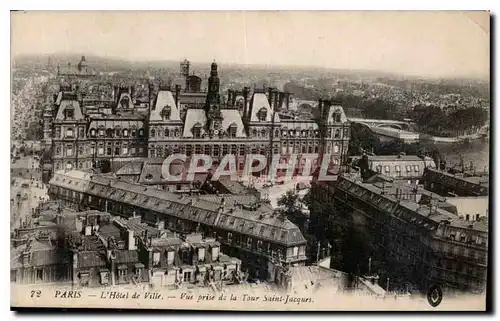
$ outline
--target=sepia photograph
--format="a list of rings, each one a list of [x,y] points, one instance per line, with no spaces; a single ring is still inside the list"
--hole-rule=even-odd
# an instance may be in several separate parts
[[[11,11],[10,50],[10,309],[26,308],[152,310],[313,311],[486,311],[491,277],[489,208],[490,182],[490,11]]]

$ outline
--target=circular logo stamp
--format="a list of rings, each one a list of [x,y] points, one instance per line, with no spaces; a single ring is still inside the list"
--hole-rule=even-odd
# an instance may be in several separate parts
[[[428,290],[427,294],[427,298],[428,302],[432,307],[436,307],[441,303],[443,296],[442,290],[441,289],[438,285],[434,285]]]

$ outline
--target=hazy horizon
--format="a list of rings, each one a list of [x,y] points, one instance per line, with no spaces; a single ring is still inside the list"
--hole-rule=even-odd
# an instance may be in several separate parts
[[[140,63],[176,62],[185,58],[197,64],[215,60],[221,64],[244,66],[298,67],[361,71],[396,74],[405,76],[439,78],[490,78],[489,53],[490,48],[489,17],[488,12],[342,12],[320,11],[257,12],[253,11],[163,12],[43,12],[11,13],[11,57],[27,55],[83,55]]]

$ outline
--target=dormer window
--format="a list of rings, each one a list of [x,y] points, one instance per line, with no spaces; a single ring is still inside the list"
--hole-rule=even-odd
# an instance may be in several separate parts
[[[153,255],[153,265],[154,267],[158,267],[160,264],[160,252],[154,252]]]
[[[194,125],[192,131],[193,133],[193,137],[196,138],[200,138],[201,136],[201,124],[198,123]]]
[[[155,137],[156,136],[156,132],[155,129],[151,129],[150,134],[151,137]]]
[[[204,261],[205,259],[205,248],[201,247],[203,248],[199,248],[198,251],[198,260],[200,261]]]
[[[229,130],[229,135],[231,138],[235,138],[237,133],[237,125],[233,123],[233,124],[230,125]]]
[[[334,138],[340,138],[340,131],[341,130],[337,129],[335,130],[335,134]]]
[[[167,263],[168,265],[172,265],[174,263],[175,253],[175,252],[171,250],[167,252]]]
[[[341,113],[337,111],[336,113],[335,111],[334,118],[335,122],[341,122]]]
[[[264,107],[260,109],[257,116],[258,116],[258,120],[261,121],[266,121],[267,117],[267,112],[266,107],[265,109]]]
[[[64,110],[64,115],[65,119],[70,120],[72,120],[74,117],[74,110],[70,109],[69,110],[68,108]]]
[[[212,247],[212,260],[217,260],[219,256],[219,247]]]
[[[171,107],[168,105],[166,105],[163,109],[161,115],[162,119],[165,120],[169,120],[171,116]]]
[[[128,97],[124,97],[120,100],[120,104],[121,108],[126,109],[130,108],[129,107],[130,102]]]
[[[113,130],[111,129],[107,129],[106,132],[106,137],[108,138],[112,138],[113,136]]]
[[[166,128],[164,132],[165,137],[169,137],[170,136],[170,132],[168,128]]]

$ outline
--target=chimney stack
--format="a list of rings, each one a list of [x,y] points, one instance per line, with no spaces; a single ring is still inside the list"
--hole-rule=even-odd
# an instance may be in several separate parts
[[[127,242],[128,250],[136,250],[135,242],[134,231],[130,230],[127,230]]]
[[[247,116],[247,110],[248,96],[249,88],[244,86],[242,94],[244,98],[244,118],[248,117]]]
[[[232,100],[232,90],[230,89],[228,89],[228,95],[227,102],[227,106],[231,106]]]
[[[269,104],[271,108],[273,107],[273,103],[274,99],[273,94],[273,89],[274,88],[270,87],[268,89],[268,98]]]
[[[290,93],[288,92],[285,93],[286,101],[286,106],[287,110],[289,110],[290,100]]]
[[[278,90],[275,89],[274,91],[274,95],[273,102],[274,103],[273,110],[277,110],[279,101],[279,94],[280,94]]]
[[[175,104],[177,108],[178,105],[179,97],[181,89],[181,86],[179,85],[175,85]]]

